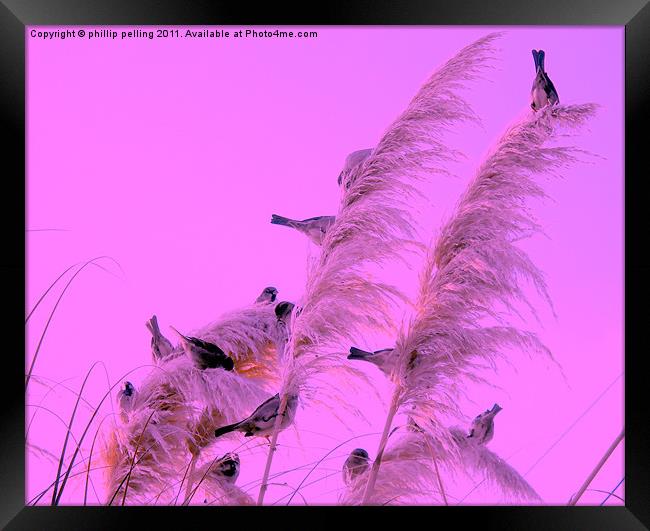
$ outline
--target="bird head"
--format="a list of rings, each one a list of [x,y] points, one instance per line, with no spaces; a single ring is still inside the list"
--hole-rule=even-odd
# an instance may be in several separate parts
[[[270,303],[275,302],[278,292],[276,288],[272,286],[271,286],[265,288],[255,301],[259,303],[261,302],[268,302]]]
[[[292,302],[284,301],[279,303],[275,307],[275,314],[278,320],[286,320],[291,314],[295,306]]]
[[[369,459],[369,455],[367,451],[361,448],[357,448],[352,451],[350,455],[351,455],[367,460]]]
[[[236,480],[239,473],[240,459],[237,453],[227,453],[214,464],[213,470],[220,475]]]
[[[224,370],[228,371],[232,371],[234,368],[234,361],[230,356],[226,356],[224,360],[221,363],[222,366]]]
[[[134,392],[135,388],[131,382],[127,381],[126,380],[123,384],[123,394],[127,396],[131,396]]]

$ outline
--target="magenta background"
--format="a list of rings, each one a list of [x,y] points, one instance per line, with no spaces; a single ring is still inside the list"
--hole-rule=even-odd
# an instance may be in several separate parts
[[[278,287],[281,299],[296,300],[302,293],[309,244],[299,233],[268,224],[271,212],[297,218],[336,213],[339,195],[336,180],[347,152],[373,145],[431,72],[462,47],[494,28],[318,28],[318,39],[229,39],[39,40],[28,35],[27,229],[66,228],[67,232],[27,232],[27,306],[29,310],[52,281],[72,263],[107,254],[120,262],[124,274],[105,261],[116,277],[90,266],[78,276],[56,312],[36,364],[35,373],[78,389],[88,368],[101,359],[112,383],[150,360],[145,319],[156,312],[165,333],[170,323],[182,330],[199,327],[225,311],[252,301],[266,284]],[[502,406],[491,448],[523,474],[541,457],[623,370],[623,28],[539,28],[505,28],[499,67],[467,95],[484,124],[457,138],[468,156],[456,179],[433,177],[430,188],[433,210],[421,220],[430,231],[449,213],[483,153],[511,121],[527,112],[534,69],[531,48],[545,48],[547,69],[564,103],[596,102],[602,106],[589,131],[575,142],[602,157],[590,165],[576,166],[546,186],[554,201],[533,205],[549,235],[524,243],[534,260],[545,273],[558,318],[541,305],[543,329],[530,322],[563,366],[570,388],[549,364],[513,354],[517,372],[503,365],[493,382],[503,389],[467,388],[475,403],[464,407],[470,418],[496,401]],[[526,477],[547,503],[566,504],[623,426],[623,381],[621,377]],[[298,415],[303,452],[286,448],[298,444],[293,434],[283,435],[273,472],[313,461],[352,435],[327,415],[303,408]],[[333,475],[301,491],[311,503],[335,502],[342,462],[350,449],[362,445],[375,457],[377,436],[359,439],[341,447],[307,481]],[[30,442],[56,454],[66,430],[51,412],[39,411],[30,434]],[[48,459],[28,454],[28,500],[52,480],[56,467]],[[590,487],[610,491],[625,474],[621,444]],[[34,316],[27,332],[28,365],[55,299],[50,297]],[[238,485],[262,477],[264,452],[242,453],[243,468]],[[74,401],[61,387],[42,403],[67,422]],[[353,435],[381,430],[385,409],[367,396],[368,426],[360,426]],[[85,396],[93,403],[106,391],[106,375],[100,366],[91,376]],[[498,503],[504,500],[489,488],[479,488],[464,503]],[[66,502],[78,503],[83,497],[83,481],[71,484]],[[38,404],[46,389],[33,383],[27,404]],[[600,503],[605,495],[587,491],[580,503]],[[80,436],[89,413],[83,409],[73,431]],[[277,485],[268,492],[270,502],[290,491]],[[292,486],[300,482],[309,469],[285,477]],[[146,366],[128,377],[136,384],[148,373]],[[452,493],[462,497],[472,487],[469,482]],[[369,337],[368,348],[385,347]],[[101,480],[95,475],[95,487],[101,498]]]

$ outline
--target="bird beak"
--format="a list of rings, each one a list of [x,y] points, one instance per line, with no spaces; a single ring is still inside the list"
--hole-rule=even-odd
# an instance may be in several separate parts
[[[187,343],[188,341],[187,337],[185,336],[177,330],[177,329],[170,325],[170,327],[180,338],[183,342]]]

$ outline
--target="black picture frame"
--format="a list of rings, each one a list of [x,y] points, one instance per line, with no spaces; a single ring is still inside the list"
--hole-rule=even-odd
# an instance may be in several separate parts
[[[5,307],[9,309],[3,321],[9,342],[3,356],[5,370],[2,421],[0,524],[7,529],[106,529],[135,526],[196,528],[206,525],[225,525],[266,526],[270,521],[300,529],[319,521],[363,518],[365,526],[370,519],[381,518],[384,524],[419,525],[420,519],[428,527],[440,527],[441,519],[456,527],[474,526],[481,531],[488,529],[621,529],[650,529],[650,470],[648,457],[650,442],[644,387],[647,373],[643,369],[645,337],[641,327],[646,316],[643,303],[648,300],[649,265],[641,259],[647,237],[643,186],[648,168],[643,156],[650,89],[650,7],[647,0],[545,0],[542,4],[529,0],[461,0],[355,1],[339,5],[273,4],[197,0],[190,2],[165,0],[115,1],[85,0],[0,0],[0,40],[1,44],[0,101],[4,133],[4,204],[2,209],[5,249],[0,260]],[[468,26],[543,25],[592,25],[625,26],[625,183],[630,183],[625,192],[625,317],[626,373],[625,388],[625,507],[365,507],[217,508],[201,508],[25,507],[24,380],[24,335],[18,334],[25,314],[25,234],[24,230],[25,204],[25,27],[31,25],[104,25],[264,25],[463,25]]]

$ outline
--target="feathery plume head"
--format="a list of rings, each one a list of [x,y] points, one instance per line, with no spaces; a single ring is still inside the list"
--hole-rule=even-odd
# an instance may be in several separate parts
[[[518,305],[522,303],[535,310],[525,295],[521,283],[527,279],[550,304],[543,275],[515,242],[541,229],[525,204],[530,197],[544,197],[544,191],[538,183],[539,176],[553,172],[576,160],[576,150],[569,146],[548,146],[567,128],[579,127],[594,113],[593,105],[565,106],[560,105],[529,116],[508,130],[482,164],[459,201],[454,215],[443,226],[422,272],[415,314],[398,336],[395,352],[403,362],[398,363],[399,379],[404,390],[402,404],[416,406],[425,418],[434,411],[456,413],[455,400],[462,380],[481,380],[475,375],[481,363],[487,361],[492,367],[505,348],[517,347],[531,353],[539,352],[552,356],[535,335],[510,325],[506,317],[498,311],[499,306],[518,316]],[[413,353],[417,352],[417,363],[408,365]]]
[[[365,153],[361,160],[347,176],[337,219],[325,235],[320,256],[310,269],[300,317],[293,320],[289,350],[297,360],[308,352],[340,351],[341,344],[349,344],[368,330],[395,330],[391,315],[396,304],[406,299],[396,288],[368,278],[366,269],[369,264],[379,264],[387,260],[401,257],[405,249],[412,249],[416,230],[411,212],[411,198],[418,195],[416,184],[432,173],[444,171],[444,166],[452,157],[441,138],[456,122],[476,119],[470,107],[456,92],[469,81],[476,79],[487,65],[492,54],[492,43],[499,34],[490,34],[465,48],[433,74],[418,92],[402,115],[390,126],[370,154]]]
[[[458,464],[462,470],[471,470],[482,475],[487,482],[497,487],[509,499],[517,501],[534,502],[540,502],[541,498],[522,476],[504,460],[484,445],[476,444],[466,437],[463,431],[458,428],[452,427],[449,431],[458,449]]]

